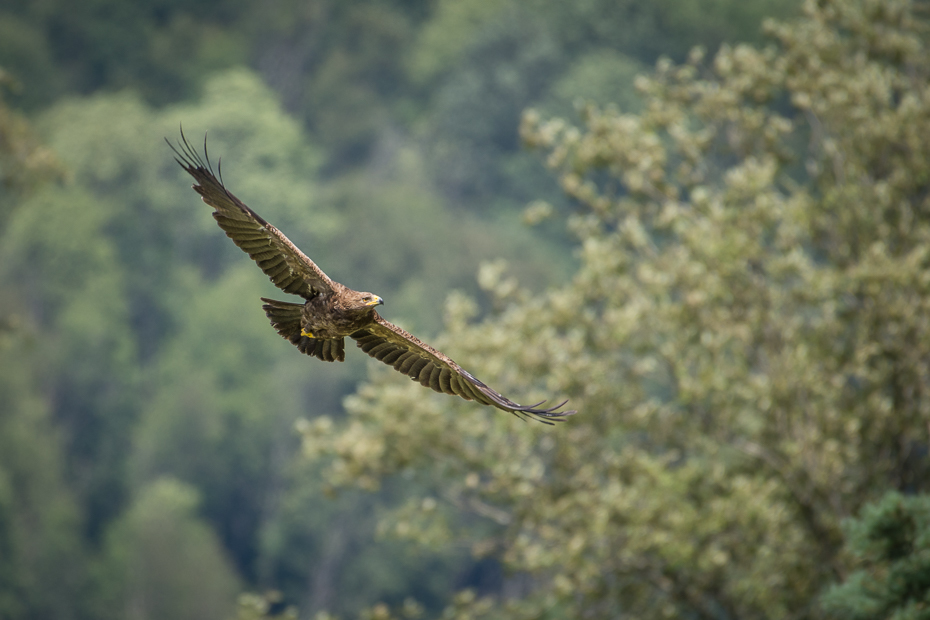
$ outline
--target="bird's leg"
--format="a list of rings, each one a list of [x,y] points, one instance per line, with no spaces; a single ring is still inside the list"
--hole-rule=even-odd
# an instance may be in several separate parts
[[[302,328],[301,333],[301,335],[310,338],[315,338],[315,337],[312,332],[305,328]]]

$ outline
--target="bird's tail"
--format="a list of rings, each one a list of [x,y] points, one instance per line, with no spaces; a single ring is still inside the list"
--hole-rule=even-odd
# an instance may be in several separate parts
[[[272,325],[279,334],[296,346],[302,353],[313,356],[325,361],[344,361],[344,338],[330,339],[321,339],[305,337],[301,333],[301,321],[303,304],[280,301],[266,298],[261,298],[264,303],[263,308]]]

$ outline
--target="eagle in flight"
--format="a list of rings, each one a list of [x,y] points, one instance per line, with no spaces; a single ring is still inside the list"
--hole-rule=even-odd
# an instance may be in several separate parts
[[[375,309],[383,300],[373,293],[355,291],[331,279],[282,233],[229,192],[214,172],[208,156],[205,138],[203,157],[189,144],[182,132],[177,146],[168,143],[177,156],[176,161],[197,181],[192,187],[214,211],[213,216],[226,235],[252,258],[277,287],[287,293],[303,297],[303,304],[262,298],[264,311],[278,333],[297,347],[300,352],[329,362],[345,360],[345,336],[352,338],[363,351],[434,391],[458,396],[549,424],[574,414],[574,410],[558,411],[567,401],[551,408],[540,408],[545,401],[527,407],[513,402],[477,379],[444,354],[381,317]]]

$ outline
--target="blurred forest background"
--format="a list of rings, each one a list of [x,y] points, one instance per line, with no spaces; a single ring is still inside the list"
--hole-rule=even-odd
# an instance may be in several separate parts
[[[901,0],[368,0],[147,0],[3,0],[0,14],[0,619],[41,619],[418,618],[919,618],[930,610],[930,65],[928,4]],[[488,383],[519,401],[565,395],[580,414],[553,429],[425,390],[352,349],[343,365],[303,358],[268,326],[258,297],[281,295],[217,227],[162,141],[181,125],[196,144],[205,131],[231,190],[285,232],[335,279],[385,297],[384,314],[438,345]]]

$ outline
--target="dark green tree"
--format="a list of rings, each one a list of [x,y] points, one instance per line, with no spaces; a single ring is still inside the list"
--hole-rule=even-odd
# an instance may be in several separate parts
[[[0,277],[0,617],[16,620],[30,618],[79,618],[84,610],[85,580],[83,570],[88,557],[82,535],[82,515],[66,476],[62,431],[55,425],[50,401],[40,376],[32,372],[39,360],[34,319],[15,290],[4,286],[7,279]],[[42,142],[29,121],[8,107],[0,95],[0,239],[31,198],[59,180],[61,170],[54,155]],[[5,76],[0,71],[0,90],[7,85]]]
[[[855,560],[857,568],[845,580],[843,584],[831,587],[822,598],[823,605],[834,617],[855,620],[914,620],[930,617],[930,495],[906,496],[894,491],[888,493],[877,503],[864,506],[859,517],[845,522],[846,550]]]
[[[760,23],[764,16],[794,14],[796,2],[710,0],[667,0],[645,3],[622,0],[588,0],[576,3],[557,0],[506,1],[468,0],[439,0],[429,19],[419,29],[410,56],[410,78],[424,89],[429,98],[417,127],[434,166],[430,172],[453,203],[483,209],[539,198],[541,192],[551,194],[551,181],[529,164],[530,156],[521,151],[517,127],[521,113],[527,106],[544,106],[547,111],[565,114],[580,97],[599,104],[632,102],[635,76],[664,56],[683,61],[689,49],[699,43],[714,51],[723,42],[758,41],[761,35]]]
[[[234,569],[226,557],[215,533],[197,514],[198,497],[194,489],[175,480],[161,479],[153,482],[140,491],[136,500],[108,531],[100,564],[97,570],[99,606],[97,618],[135,618],[141,620],[225,620],[232,617],[239,587]]]
[[[9,107],[6,101],[8,94],[22,89],[22,84],[13,77],[0,66],[0,233],[10,219],[13,210],[29,193],[45,183],[60,179],[62,171],[60,164],[52,151],[42,143],[31,123],[21,114]]]

